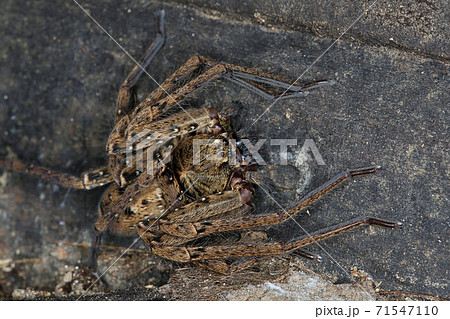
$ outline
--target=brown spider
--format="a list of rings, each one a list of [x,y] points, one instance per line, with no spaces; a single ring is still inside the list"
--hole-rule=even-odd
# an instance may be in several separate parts
[[[189,59],[142,102],[135,104],[135,87],[144,70],[164,42],[163,17],[161,12],[158,36],[146,52],[139,66],[135,66],[123,83],[118,94],[115,126],[109,137],[106,147],[109,161],[107,165],[84,173],[80,178],[18,161],[0,160],[0,167],[37,176],[63,186],[87,190],[109,184],[99,204],[99,218],[95,225],[92,260],[95,260],[96,249],[99,245],[101,233],[108,229],[113,232],[128,235],[139,235],[154,253],[167,259],[179,262],[191,262],[221,273],[229,273],[249,267],[257,261],[257,257],[283,254],[295,251],[308,258],[319,258],[301,249],[302,247],[363,225],[374,225],[392,228],[401,226],[400,222],[392,222],[370,217],[363,217],[284,242],[269,242],[261,240],[252,244],[204,245],[196,246],[198,239],[225,231],[240,230],[282,223],[349,178],[376,172],[380,168],[376,166],[351,170],[338,175],[320,187],[310,192],[286,211],[260,215],[249,215],[253,179],[250,169],[253,165],[243,162],[241,154],[244,150],[238,148],[233,155],[226,146],[219,161],[203,160],[193,166],[193,145],[196,140],[212,140],[209,144],[203,146],[202,151],[209,155],[217,153],[217,144],[229,145],[236,137],[230,123],[230,117],[220,113],[215,109],[193,108],[177,111],[173,110],[185,97],[207,82],[221,77],[236,83],[266,98],[273,99],[305,96],[309,90],[331,84],[331,80],[320,81],[301,86],[291,85],[289,81],[254,70],[225,63],[216,63],[197,54]],[[168,162],[163,161],[170,153],[172,160]]]

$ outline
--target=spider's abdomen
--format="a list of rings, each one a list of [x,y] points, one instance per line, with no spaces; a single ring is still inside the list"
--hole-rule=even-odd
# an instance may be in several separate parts
[[[136,226],[139,222],[146,222],[158,219],[164,216],[178,207],[182,202],[179,198],[181,191],[177,180],[167,168],[158,172],[158,174],[146,185],[140,185],[139,180],[137,180],[125,188],[121,188],[115,183],[110,186],[104,193],[99,206],[99,218],[111,211],[119,210],[123,212],[114,222],[112,222],[110,228],[112,232],[128,235],[136,234],[137,231]],[[138,187],[136,186],[142,186],[141,190],[131,196],[127,196],[127,193],[133,193],[129,191]],[[127,200],[121,200],[126,196]]]

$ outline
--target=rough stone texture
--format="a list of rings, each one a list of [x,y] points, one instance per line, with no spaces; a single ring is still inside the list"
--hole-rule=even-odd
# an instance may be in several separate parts
[[[161,287],[160,291],[166,299],[181,300],[250,300],[254,301],[265,300],[361,300],[383,300],[384,298],[377,294],[376,287],[371,278],[362,273],[353,270],[351,277],[355,281],[351,284],[341,284],[337,285],[325,280],[310,270],[306,269],[302,263],[297,260],[289,260],[285,258],[276,258],[261,262],[259,271],[249,270],[230,276],[224,276],[205,271],[199,268],[195,269],[180,269],[175,272],[167,285]]]
[[[345,32],[342,38],[370,45],[381,46],[399,49],[403,51],[426,56],[448,62],[450,49],[450,39],[448,31],[450,20],[450,8],[445,0],[436,1],[418,0],[381,0],[349,1],[329,0],[325,1],[315,0],[297,1],[293,0],[275,1],[255,1],[247,0],[239,1],[177,0],[173,1],[188,4],[207,10],[210,14],[258,24],[265,26],[312,33],[320,37],[328,37],[337,38]],[[350,25],[364,12],[363,18],[355,24],[346,32]]]
[[[284,207],[336,174],[347,169],[376,164],[383,165],[384,171],[348,183],[309,208],[307,213],[295,218],[308,233],[364,214],[405,222],[400,232],[368,227],[320,243],[325,250],[313,245],[307,249],[323,255],[324,263],[304,263],[331,283],[347,283],[353,266],[368,273],[382,290],[399,290],[443,297],[448,296],[449,180],[448,135],[449,123],[448,40],[446,13],[440,2],[422,19],[418,18],[393,36],[401,48],[397,49],[380,39],[388,37],[370,25],[371,21],[391,26],[405,23],[398,10],[386,9],[383,1],[376,5],[380,9],[355,26],[354,32],[338,42],[299,81],[329,78],[336,80],[336,85],[315,91],[305,98],[278,102],[248,130],[245,136],[255,141],[260,138],[296,138],[299,146],[289,148],[289,166],[279,166],[278,148],[266,143],[260,153],[269,165],[261,169],[274,180],[273,197]],[[21,159],[75,174],[105,164],[104,145],[112,125],[115,98],[119,85],[133,65],[131,59],[72,1],[18,1],[6,0],[3,5],[0,33],[0,156]],[[141,1],[109,1],[99,4],[93,1],[79,2],[137,60],[154,37],[156,25],[156,10],[164,6],[166,12],[167,43],[150,67],[149,72],[158,82],[164,79],[194,53],[295,79],[332,44],[339,30],[356,16],[352,8],[340,9],[305,2],[299,23],[283,24],[291,19],[286,10],[257,10],[273,27],[255,25],[250,3],[241,21],[237,21],[238,11],[222,15],[178,5]],[[31,177],[0,171],[0,288],[3,298],[10,298],[15,288],[53,292],[73,267],[86,264],[92,227],[96,219],[96,204],[103,190],[70,191]],[[242,108],[235,124],[241,128],[250,126],[272,103],[229,83],[218,80],[190,98],[190,102],[221,108],[236,100]],[[113,289],[166,283],[171,264],[133,249],[106,280]],[[111,235],[103,241],[112,248],[102,250],[100,268],[105,270],[120,252],[116,246],[128,246],[134,240]],[[321,167],[314,161],[296,160],[305,139],[314,140],[326,165]],[[288,239],[305,233],[295,222],[270,228],[271,238]],[[259,189],[254,201],[257,212],[274,211],[279,207]],[[305,26],[323,25],[325,38],[309,33]],[[141,85],[141,98],[156,85],[146,78]],[[428,31],[422,36],[408,31],[414,29]],[[435,6],[423,1],[416,1],[416,6]],[[250,274],[246,283],[255,285]],[[286,18],[278,22],[284,11]],[[144,248],[140,242],[135,249]]]

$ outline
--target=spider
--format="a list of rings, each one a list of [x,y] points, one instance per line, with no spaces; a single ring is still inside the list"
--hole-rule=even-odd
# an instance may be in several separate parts
[[[136,100],[136,84],[154,56],[164,44],[164,12],[160,12],[157,37],[147,50],[140,63],[133,68],[119,90],[113,129],[106,144],[108,165],[83,173],[81,178],[18,161],[0,160],[0,167],[36,176],[66,187],[88,190],[109,184],[100,201],[99,220],[95,223],[91,259],[94,265],[102,233],[107,230],[124,235],[139,235],[154,254],[176,262],[193,263],[224,274],[232,273],[252,266],[263,256],[286,254],[295,251],[306,258],[315,259],[321,258],[306,251],[302,247],[364,225],[373,225],[391,228],[401,227],[401,223],[388,221],[372,217],[362,217],[284,242],[273,242],[261,240],[252,243],[216,244],[198,244],[202,238],[229,231],[244,231],[252,228],[280,224],[298,213],[343,182],[351,178],[376,172],[381,167],[375,166],[350,170],[340,174],[306,195],[285,211],[256,215],[250,214],[250,205],[253,189],[257,179],[253,173],[254,164],[243,160],[244,148],[239,146],[232,152],[231,141],[238,139],[232,127],[230,117],[213,108],[192,108],[177,110],[177,106],[190,94],[206,83],[218,78],[224,78],[268,99],[295,98],[307,95],[310,90],[332,84],[332,81],[324,80],[302,85],[291,85],[289,81],[258,71],[226,63],[218,63],[199,55],[194,55],[139,104]],[[217,153],[217,145],[226,145],[219,160],[214,161],[202,160],[193,165],[193,150],[197,141],[209,141],[200,149],[208,155]]]

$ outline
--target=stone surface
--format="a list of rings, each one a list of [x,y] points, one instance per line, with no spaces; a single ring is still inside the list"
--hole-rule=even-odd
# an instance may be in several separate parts
[[[221,108],[234,103],[242,107],[235,122],[238,128],[249,128],[244,136],[253,140],[283,138],[298,139],[298,146],[289,148],[288,166],[279,167],[278,146],[263,145],[261,155],[269,165],[260,169],[274,180],[273,198],[284,208],[311,190],[345,169],[377,164],[385,167],[381,172],[347,183],[295,218],[304,231],[294,221],[269,229],[273,239],[287,239],[363,215],[402,221],[405,229],[398,231],[370,228],[357,230],[308,247],[310,251],[321,254],[324,260],[322,264],[304,263],[326,280],[336,283],[347,283],[352,280],[349,274],[354,267],[368,273],[382,290],[399,290],[443,297],[448,296],[448,256],[449,130],[448,33],[439,31],[449,23],[439,19],[446,14],[438,2],[426,19],[415,18],[411,27],[400,28],[393,40],[401,41],[399,49],[383,41],[390,33],[369,32],[371,20],[394,26],[404,23],[400,15],[380,16],[355,25],[355,31],[339,41],[301,77],[300,82],[328,78],[336,80],[336,85],[312,92],[307,98],[277,102],[258,120],[271,103],[230,83],[218,80],[188,99],[189,103]],[[74,174],[105,164],[104,144],[112,126],[117,89],[134,63],[73,1],[7,1],[3,3],[4,12],[0,25],[0,156],[20,159]],[[83,0],[79,3],[137,60],[155,35],[157,9],[164,6],[166,13],[167,43],[147,71],[160,83],[195,52],[215,59],[254,68],[295,80],[331,45],[342,26],[356,17],[348,9],[336,10],[317,4],[304,4],[302,14],[318,12],[304,20],[303,25],[324,25],[324,38],[308,32],[307,27],[296,27],[279,19],[285,10],[259,10],[263,26],[257,24],[250,3],[245,14],[233,11],[223,15],[171,3],[109,0],[101,3]],[[3,298],[9,298],[15,289],[53,292],[71,268],[87,262],[92,225],[96,219],[96,204],[103,190],[83,191],[67,190],[31,177],[0,171],[0,288]],[[140,242],[121,262],[107,280],[112,289],[148,285],[158,286],[168,281],[168,272],[174,265],[146,255]],[[102,250],[103,270],[121,254],[119,247],[127,247],[134,239],[110,235],[103,242],[113,247]],[[313,139],[325,163],[324,167],[298,156],[305,139]],[[254,201],[256,213],[280,209],[260,188]],[[140,86],[141,98],[156,85],[146,78]],[[409,31],[416,27],[427,32],[427,42]],[[416,6],[432,6],[424,1],[416,1]]]
[[[174,0],[175,2],[184,3],[198,7],[213,15],[259,24],[265,26],[312,33],[319,37],[325,37],[350,39],[366,45],[381,46],[393,48],[413,54],[417,54],[448,62],[450,49],[450,37],[448,32],[450,20],[450,8],[445,0],[432,1],[416,0],[397,0],[393,1],[385,0],[368,0],[353,2],[344,2],[337,0],[308,0],[299,2],[294,0],[272,1],[235,1],[221,0],[217,1],[199,0]],[[353,23],[359,18],[358,23]]]
[[[352,275],[353,283],[336,285],[322,278],[317,274],[305,268],[303,264],[297,260],[291,260],[280,258],[275,258],[261,262],[259,270],[248,270],[229,276],[224,276],[205,271],[199,268],[195,269],[185,269],[177,270],[170,279],[168,284],[161,287],[160,291],[167,299],[180,300],[229,300],[233,301],[242,300],[248,301],[273,300],[330,300],[379,300],[384,298],[377,294],[376,287],[371,278],[364,274],[354,271]]]

